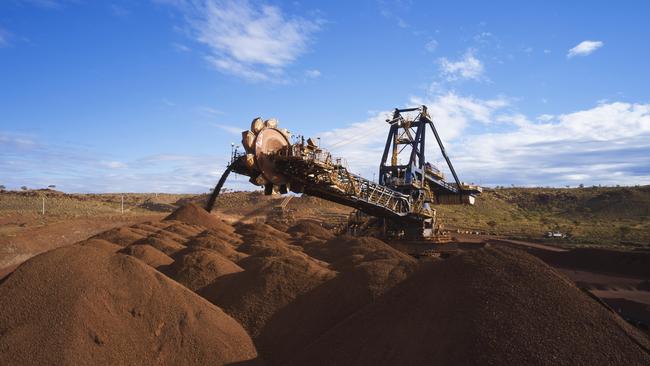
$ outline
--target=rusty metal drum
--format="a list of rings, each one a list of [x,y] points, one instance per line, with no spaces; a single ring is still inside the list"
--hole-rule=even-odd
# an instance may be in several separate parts
[[[287,179],[276,170],[272,155],[276,153],[289,145],[289,141],[283,133],[276,129],[272,128],[265,128],[260,131],[255,140],[255,157],[257,168],[268,181],[274,184],[278,185],[287,183]]]

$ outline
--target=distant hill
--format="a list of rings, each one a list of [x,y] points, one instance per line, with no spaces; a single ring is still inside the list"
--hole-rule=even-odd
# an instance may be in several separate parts
[[[569,218],[580,217],[592,219],[621,219],[625,218],[634,219],[650,215],[650,186],[643,186],[639,187],[600,187],[565,189],[531,188],[524,189],[520,188],[494,190],[490,191],[496,197],[527,211],[541,211],[552,212]]]
[[[516,188],[488,189],[478,198],[475,206],[435,206],[438,212],[449,226],[495,232],[514,236],[541,237],[545,231],[557,230],[569,234],[576,241],[585,241],[590,243],[627,244],[650,244],[650,185],[637,187],[594,187],[561,189],[557,188]]]

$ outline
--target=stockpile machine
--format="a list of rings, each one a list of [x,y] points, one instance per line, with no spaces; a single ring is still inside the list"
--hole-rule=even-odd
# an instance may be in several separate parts
[[[343,159],[334,157],[313,139],[300,136],[293,138],[289,131],[278,126],[277,120],[256,118],[252,121],[250,130],[242,132],[243,152],[234,150],[229,164],[208,201],[206,209],[211,210],[230,172],[248,176],[253,184],[264,187],[265,194],[296,192],[317,197],[357,209],[355,217],[366,216],[377,218],[371,221],[384,236],[391,238],[414,240],[435,240],[441,233],[436,217],[435,204],[474,204],[476,196],[482,192],[481,187],[460,182],[426,107],[421,106],[416,108],[395,109],[391,118],[386,121],[390,128],[379,167],[379,180],[375,182],[350,172]],[[447,182],[443,173],[424,158],[428,131],[432,133],[453,178],[454,182]]]

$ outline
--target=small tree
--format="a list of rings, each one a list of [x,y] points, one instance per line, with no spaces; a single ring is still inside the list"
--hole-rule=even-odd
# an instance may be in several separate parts
[[[0,191],[4,191],[6,188],[4,185],[0,185]]]
[[[51,189],[55,189],[56,187],[56,185],[48,185],[48,188]]]
[[[29,189],[28,188],[27,186],[21,186],[21,190],[25,191]]]

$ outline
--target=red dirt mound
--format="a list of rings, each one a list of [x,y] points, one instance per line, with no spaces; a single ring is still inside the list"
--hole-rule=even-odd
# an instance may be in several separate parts
[[[288,231],[286,232],[296,235],[304,236],[309,235],[322,239],[330,239],[334,237],[334,233],[327,229],[321,226],[318,222],[311,220],[302,220],[296,224],[286,230]]]
[[[277,230],[285,233],[290,226],[283,222],[277,221],[267,221],[266,224],[272,227]]]
[[[199,234],[205,230],[205,228],[201,226],[187,224],[185,223],[179,222],[171,225],[165,228],[164,227],[164,231],[176,234],[184,238],[187,238],[195,236]]]
[[[148,237],[143,238],[133,243],[136,244],[149,245],[167,255],[171,255],[180,251],[186,248],[185,246],[173,240],[167,239],[157,234],[154,234]]]
[[[345,240],[327,243],[331,246],[331,253],[327,252],[327,247],[321,248],[321,258],[336,259],[338,265],[334,267],[341,272],[334,278],[312,289],[275,313],[266,323],[266,325],[256,340],[260,353],[269,364],[282,364],[295,355],[296,351],[303,348],[324,334],[337,324],[367,305],[374,301],[391,288],[405,279],[416,270],[417,264],[414,259],[395,251],[382,242],[371,238],[344,238]],[[363,248],[366,244],[370,248]]]
[[[291,256],[302,252],[302,248],[290,245],[287,243],[279,239],[270,238],[263,241],[259,239],[248,241],[238,247],[237,250],[252,256],[262,257],[279,256]]]
[[[199,248],[189,248],[176,254],[174,263],[164,271],[168,276],[195,292],[212,283],[217,279],[222,276],[243,271],[243,269],[218,252],[209,249]]]
[[[115,254],[91,247],[74,245],[60,248],[32,258],[19,267],[0,287],[0,365],[44,364],[51,365],[92,365],[207,364],[222,365],[256,359],[257,355],[252,341],[241,326],[218,308],[134,258],[121,254]]]
[[[123,247],[105,240],[101,239],[89,239],[76,243],[77,245],[94,247],[100,249],[106,250],[110,252],[116,252],[122,249]]]
[[[120,252],[121,253],[129,255],[138,259],[150,266],[154,268],[158,268],[169,265],[175,261],[173,259],[163,252],[149,245],[145,244],[132,244],[122,249]]]
[[[459,365],[482,364],[544,365],[549,364],[574,365],[641,365],[650,363],[650,357],[647,352],[648,341],[612,313],[582,292],[541,261],[523,252],[507,248],[497,249],[487,247],[429,265],[394,288],[376,302],[359,311],[304,349],[292,360],[291,364],[354,364],[358,365],[437,364]]]
[[[234,231],[232,227],[194,203],[190,203],[179,208],[169,215],[163,220],[177,220],[189,224],[196,225],[222,232],[228,232],[230,233]]]
[[[163,229],[149,235],[148,237],[158,238],[164,240],[169,241],[173,241],[177,243],[182,244],[184,245],[189,239],[189,238],[173,232],[169,231],[166,230],[168,229]]]
[[[236,251],[230,240],[212,230],[207,230],[192,238],[187,244],[188,248],[192,248],[196,247],[210,249],[219,253],[231,260],[236,262],[246,257],[247,255]]]
[[[312,241],[304,244],[304,251],[312,257],[331,263],[336,270],[343,270],[352,268],[358,263],[370,261],[378,259],[393,259],[410,263],[416,263],[413,258],[389,246],[389,245],[378,239],[370,237],[354,237],[345,235],[340,237],[332,239],[325,243],[321,243]]]
[[[301,295],[334,277],[335,273],[313,262],[294,256],[286,257],[251,257],[244,259],[247,263],[245,271],[222,277],[214,283],[197,292],[210,301],[218,305],[242,324],[254,338],[258,334],[268,319],[279,309],[285,306]]]
[[[290,235],[276,230],[268,225],[262,224],[247,224],[245,225],[238,225],[237,230],[242,236],[243,243],[237,247],[237,251],[245,253],[254,256],[266,257],[269,256],[292,256],[297,254],[305,258],[302,247],[289,244]]]
[[[131,228],[133,228],[143,230],[150,233],[153,233],[165,228],[173,224],[167,221],[149,221],[147,222],[139,223],[131,226]]]
[[[284,232],[280,231],[269,225],[263,224],[240,224],[236,226],[236,232],[242,236],[246,240],[263,239],[272,238],[281,240],[286,241],[290,239],[292,236]]]
[[[149,233],[144,230],[126,227],[119,227],[100,233],[90,238],[93,239],[101,239],[124,247],[129,245],[149,235]]]

